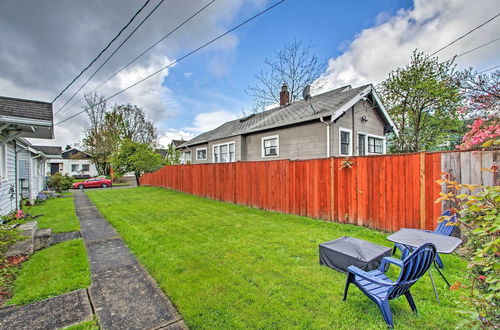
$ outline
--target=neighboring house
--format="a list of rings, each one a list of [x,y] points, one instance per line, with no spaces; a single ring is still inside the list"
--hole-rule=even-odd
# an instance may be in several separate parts
[[[57,172],[78,178],[87,178],[94,177],[98,175],[97,169],[91,160],[91,155],[83,151],[76,148],[72,148],[62,151],[61,147],[51,147],[59,150],[54,149],[54,154],[59,154],[59,157],[50,157],[47,166],[47,172],[51,175]]]
[[[168,145],[166,149],[162,148],[156,149],[155,150],[164,160],[167,155],[168,151],[168,150],[171,146],[176,150],[180,149],[180,146],[187,141],[183,140],[172,140]],[[181,160],[180,158],[181,163],[184,163],[183,158],[184,154],[181,154]]]
[[[354,88],[346,86],[313,97],[308,102],[302,100],[289,104],[289,95],[285,84],[280,94],[281,105],[276,108],[228,122],[211,131],[203,133],[181,145],[184,160],[193,163],[215,163],[241,161],[255,161],[281,159],[304,159],[321,158],[333,156],[374,155],[386,153],[386,134],[397,131],[392,121],[376,93],[372,84]]]
[[[46,157],[44,153],[34,148],[25,138],[32,138],[53,139],[52,103],[5,97],[0,97],[0,215],[4,215],[16,209],[22,198],[27,198],[33,201],[45,185],[45,177],[44,172]]]

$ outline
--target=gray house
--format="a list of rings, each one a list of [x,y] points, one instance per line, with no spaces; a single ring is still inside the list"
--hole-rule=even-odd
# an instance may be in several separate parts
[[[37,149],[24,137],[53,139],[52,103],[4,97],[0,97],[0,216],[15,210],[18,206],[21,198],[27,198],[33,201],[38,193],[45,187],[45,163],[48,155]]]
[[[397,133],[395,126],[377,95],[372,84],[355,88],[344,86],[313,97],[307,101],[303,100],[288,104],[289,95],[285,84],[280,94],[281,105],[279,107],[225,123],[211,131],[203,133],[184,143],[180,146],[186,161],[194,164],[201,163],[216,163],[240,161],[256,161],[280,159],[309,159],[335,156],[374,155],[386,153],[386,135],[391,132]]]

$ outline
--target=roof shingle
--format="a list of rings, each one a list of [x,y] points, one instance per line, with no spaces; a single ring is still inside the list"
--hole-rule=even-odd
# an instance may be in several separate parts
[[[48,121],[52,121],[52,104],[50,103],[38,101],[21,99],[0,96],[0,116],[18,117],[21,118],[41,120]]]

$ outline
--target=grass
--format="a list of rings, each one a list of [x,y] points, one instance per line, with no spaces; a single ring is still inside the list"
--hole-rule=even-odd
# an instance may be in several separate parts
[[[365,228],[321,221],[308,218],[265,211],[211,200],[153,187],[141,187],[123,190],[86,191],[108,221],[113,224],[132,251],[141,261],[174,303],[190,327],[206,329],[237,328],[274,328],[278,329],[299,328],[385,329],[386,326],[376,305],[355,287],[351,287],[348,300],[343,303],[342,298],[346,275],[318,264],[318,244],[347,235],[357,237],[390,247],[391,243],[385,239],[388,234]],[[414,315],[404,297],[391,302],[395,326],[403,329],[427,328],[452,329],[459,321],[459,292],[448,290],[443,280],[434,273],[442,304],[437,303],[427,274],[411,289],[420,314]],[[466,264],[460,257],[452,255],[443,257],[446,275],[450,281],[461,280]]]
[[[32,206],[27,212],[33,215],[44,215],[37,218],[39,228],[51,228],[53,233],[77,231],[80,229],[78,218],[76,216],[74,208],[73,198],[67,197],[62,198],[53,198],[47,200],[42,204]]]
[[[78,289],[85,288],[90,285],[90,270],[84,246],[81,239],[75,239],[58,244],[35,253],[29,260],[24,263],[14,283],[13,295],[7,304],[24,304],[45,299]]]
[[[87,321],[83,322],[64,328],[64,330],[98,330],[100,329],[98,325],[97,321],[94,316],[94,319],[90,321]]]

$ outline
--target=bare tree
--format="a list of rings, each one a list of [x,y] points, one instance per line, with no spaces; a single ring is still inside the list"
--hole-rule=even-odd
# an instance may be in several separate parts
[[[155,147],[157,142],[158,134],[157,130],[151,121],[146,120],[144,111],[135,105],[127,104],[125,105],[115,105],[110,113],[107,114],[105,119],[109,124],[117,130],[120,140],[129,139],[135,142],[142,143]]]
[[[112,110],[108,110],[104,96],[100,96],[95,93],[85,95],[86,105],[83,107],[87,113],[90,123],[86,125],[83,141],[83,146],[86,152],[92,156],[92,161],[100,175],[105,175],[109,174],[111,157],[119,148],[122,141],[128,139],[132,141],[149,145],[154,148],[157,143],[158,134],[157,130],[152,122],[146,120],[144,111],[140,108],[134,105],[129,104],[123,105],[115,105]]]
[[[266,106],[280,102],[279,94],[283,83],[287,85],[290,97],[290,103],[300,98],[302,91],[306,85],[315,84],[319,87],[322,74],[326,68],[326,61],[319,60],[313,52],[313,47],[310,42],[305,44],[300,40],[295,40],[284,45],[283,49],[274,52],[276,56],[271,60],[266,58],[264,62],[266,69],[254,75],[258,82],[254,87],[247,87],[246,92],[254,99],[254,107],[249,111],[254,113],[264,110]]]

